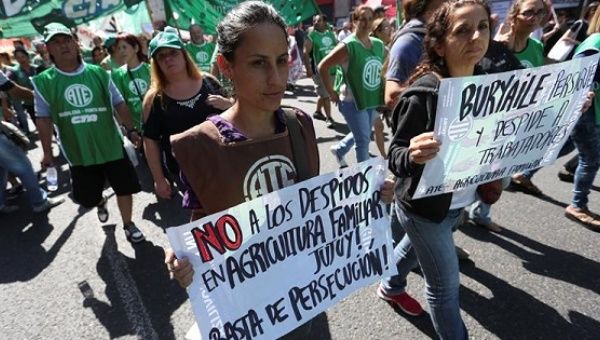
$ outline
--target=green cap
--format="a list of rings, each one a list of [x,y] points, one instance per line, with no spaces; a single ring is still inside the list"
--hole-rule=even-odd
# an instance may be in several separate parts
[[[174,33],[173,28],[167,27],[164,31],[159,33],[150,41],[149,46],[149,50],[150,56],[154,56],[154,55],[159,49],[164,47],[169,48],[179,49],[183,49],[183,43],[180,39],[176,33]]]
[[[65,35],[72,36],[72,33],[69,28],[68,29],[65,25],[58,23],[48,23],[44,28],[43,34],[44,38],[44,40],[46,43],[52,39],[55,35]]]
[[[103,43],[103,45],[105,48],[109,48],[116,43],[116,36],[113,34],[109,34],[105,39]]]

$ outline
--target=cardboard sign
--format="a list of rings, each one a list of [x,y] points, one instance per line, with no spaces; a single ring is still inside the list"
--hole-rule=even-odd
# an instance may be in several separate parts
[[[426,164],[420,181],[413,198],[419,198],[451,192],[478,185],[521,172],[552,164],[581,114],[581,109],[594,78],[599,56],[595,55],[548,66],[482,76],[443,79],[440,84],[435,129],[435,135],[442,145],[438,155]]]
[[[193,282],[188,291],[202,339],[274,339],[285,335],[358,289],[396,272],[388,213],[380,199],[380,188],[384,180],[386,163],[382,158],[370,160],[349,168],[310,179],[191,223],[167,230],[170,242],[178,257],[188,257],[195,271]]]

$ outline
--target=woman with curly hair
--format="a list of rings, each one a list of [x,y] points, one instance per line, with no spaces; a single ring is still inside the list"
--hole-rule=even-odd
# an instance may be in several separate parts
[[[434,139],[433,128],[435,123],[438,82],[443,78],[471,76],[476,74],[476,65],[486,53],[490,38],[490,12],[488,6],[480,0],[459,0],[443,4],[436,12],[428,25],[424,45],[424,58],[408,81],[406,90],[400,99],[398,120],[394,122],[395,132],[389,151],[389,168],[397,178],[395,191],[396,197],[396,214],[406,234],[394,250],[397,261],[398,275],[383,279],[377,291],[378,296],[411,315],[419,315],[423,311],[418,302],[406,293],[406,275],[419,262],[426,283],[426,294],[434,327],[440,339],[468,339],[468,333],[460,314],[459,297],[459,271],[452,232],[464,207],[476,201],[476,187],[416,200],[412,199],[426,163],[434,158],[440,150],[440,143]]]

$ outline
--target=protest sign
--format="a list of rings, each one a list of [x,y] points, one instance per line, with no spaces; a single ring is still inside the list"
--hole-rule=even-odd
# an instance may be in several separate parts
[[[298,327],[359,288],[376,281],[383,275],[390,275],[396,272],[388,214],[380,198],[379,190],[384,180],[386,162],[380,158],[367,161],[350,168],[316,177],[182,226],[167,229],[168,238],[178,257],[188,257],[196,273],[188,291],[202,339],[275,339]]]
[[[420,181],[413,197],[418,198],[456,191],[506,177],[512,174],[552,164],[581,114],[581,108],[592,85],[599,57],[595,55],[558,64],[484,76],[443,79],[440,83],[434,134],[441,143],[441,148],[437,156],[426,164]]]

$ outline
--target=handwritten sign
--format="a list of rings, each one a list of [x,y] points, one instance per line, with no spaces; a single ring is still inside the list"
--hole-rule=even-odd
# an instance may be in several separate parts
[[[275,339],[295,329],[356,290],[396,271],[388,215],[380,198],[379,190],[384,179],[386,163],[383,159],[373,159],[352,167],[317,177],[272,193],[194,222],[167,230],[169,240],[178,257],[188,257],[194,268],[194,280],[188,291],[202,339]]]
[[[581,109],[594,78],[598,60],[597,55],[552,65],[490,75],[448,79],[443,79],[440,84],[435,127],[435,135],[442,145],[438,155],[426,164],[420,181],[413,198],[420,198],[459,190],[508,176],[512,174],[552,164],[581,114]]]

